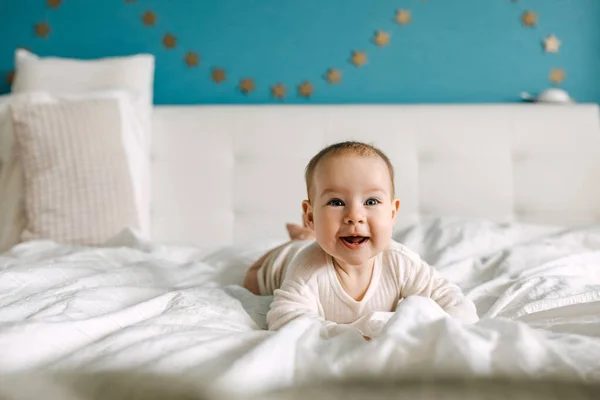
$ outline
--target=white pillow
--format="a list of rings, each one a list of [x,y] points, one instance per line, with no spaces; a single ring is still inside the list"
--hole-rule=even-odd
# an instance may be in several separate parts
[[[0,253],[9,249],[19,242],[27,223],[24,202],[25,196],[23,183],[24,179],[23,170],[15,143],[14,130],[11,113],[9,108],[11,104],[27,102],[32,103],[76,101],[90,99],[117,99],[121,112],[121,127],[123,146],[126,152],[128,167],[129,178],[134,189],[136,208],[140,225],[140,231],[146,235],[141,224],[143,218],[147,216],[146,209],[142,205],[141,184],[147,175],[147,169],[140,167],[148,157],[144,144],[145,131],[143,129],[127,93],[117,91],[90,93],[84,95],[71,95],[53,96],[47,93],[41,92],[24,93],[0,98],[0,163],[3,167],[0,171]]]
[[[143,149],[143,154],[129,154],[128,158],[133,164],[135,170],[133,174],[136,199],[140,212],[140,228],[143,235],[150,238],[151,177],[150,175],[151,123],[153,100],[154,69],[155,60],[152,54],[142,54],[120,57],[111,57],[87,60],[53,57],[40,57],[24,49],[18,49],[15,54],[15,80],[12,87],[13,93],[36,92],[44,92],[61,97],[74,95],[85,96],[90,92],[107,91],[123,91],[127,92],[141,126],[141,136],[127,136],[137,142],[129,145],[128,149],[141,145]]]
[[[149,123],[151,119],[153,99],[154,69],[154,56],[150,54],[142,54],[120,57],[111,57],[87,60],[55,57],[40,57],[24,49],[17,49],[15,53],[15,69],[16,73],[12,88],[13,93],[45,91],[54,94],[77,93],[82,94],[99,91],[112,90],[120,90],[128,92],[133,100],[135,108],[140,112],[140,116],[144,123]]]

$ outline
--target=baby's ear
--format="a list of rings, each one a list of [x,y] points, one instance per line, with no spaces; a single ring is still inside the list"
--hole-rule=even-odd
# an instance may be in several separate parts
[[[396,217],[397,219],[397,214],[399,210],[400,206],[400,199],[396,198],[397,199],[393,199],[392,204],[392,219],[395,223]]]
[[[314,220],[312,206],[309,200],[304,200],[302,203],[304,225],[312,229],[314,229]]]

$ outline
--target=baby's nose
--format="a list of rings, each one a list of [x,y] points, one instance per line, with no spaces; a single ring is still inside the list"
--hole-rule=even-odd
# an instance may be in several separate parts
[[[351,209],[345,217],[344,222],[347,224],[353,224],[364,223],[364,214],[359,211],[361,210]]]

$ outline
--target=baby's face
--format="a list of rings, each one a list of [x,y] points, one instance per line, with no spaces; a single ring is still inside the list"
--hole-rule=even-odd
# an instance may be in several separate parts
[[[347,265],[356,267],[368,265],[376,255],[390,244],[393,227],[399,205],[399,200],[391,198],[391,183],[389,171],[384,161],[378,157],[370,157],[350,155],[328,157],[319,164],[314,175],[310,202],[305,201],[304,206],[306,219],[315,232],[316,239],[325,252],[333,256],[340,265]]]

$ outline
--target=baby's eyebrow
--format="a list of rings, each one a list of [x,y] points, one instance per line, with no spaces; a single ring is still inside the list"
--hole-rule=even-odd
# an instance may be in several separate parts
[[[336,194],[340,194],[342,191],[331,188],[326,188],[321,192],[321,196],[323,196],[329,194],[335,193]]]
[[[369,189],[366,191],[370,193],[373,192],[379,192],[384,193],[384,194],[388,192],[383,188],[379,187],[374,187]]]
[[[321,196],[324,196],[328,194],[342,194],[346,192],[345,190],[341,190],[336,188],[326,188],[321,192]],[[389,193],[383,188],[379,187],[373,187],[366,190],[365,189],[365,193],[380,193],[385,194]]]

